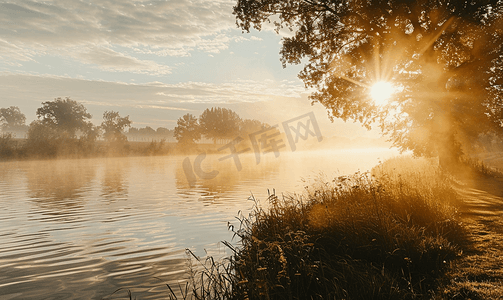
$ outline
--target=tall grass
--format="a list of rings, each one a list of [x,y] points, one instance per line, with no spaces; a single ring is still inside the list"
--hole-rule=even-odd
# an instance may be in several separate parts
[[[456,193],[451,187],[449,180],[433,163],[425,159],[401,158],[385,161],[369,173],[357,173],[352,176],[342,176],[331,180],[320,179],[310,185],[304,195],[279,197],[273,193],[268,198],[269,206],[266,210],[257,205],[249,216],[239,216],[240,226],[232,229],[239,238],[237,247],[227,244],[234,252],[225,264],[209,263],[210,267],[205,266],[191,293],[187,293],[182,297],[196,299],[420,299],[432,296],[436,281],[453,259],[460,255],[464,238],[463,228],[457,220]]]

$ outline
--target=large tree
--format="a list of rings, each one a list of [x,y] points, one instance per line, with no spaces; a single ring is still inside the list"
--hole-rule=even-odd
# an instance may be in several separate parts
[[[199,118],[199,123],[203,134],[207,137],[213,139],[216,144],[216,139],[231,139],[235,137],[239,134],[241,119],[238,114],[233,111],[229,109],[219,107],[217,108],[205,109]]]
[[[199,124],[197,118],[191,114],[186,114],[177,120],[177,125],[174,129],[174,136],[179,143],[186,144],[193,144],[197,140],[201,139],[201,133]]]
[[[125,142],[127,139],[124,134],[124,130],[131,127],[132,122],[129,118],[129,116],[123,117],[120,116],[119,112],[111,111],[105,111],[103,115],[103,121],[101,125],[101,129],[103,130],[103,135],[106,141],[111,142]]]
[[[37,156],[47,157],[52,157],[57,156],[59,148],[61,147],[61,141],[59,133],[56,129],[50,126],[45,125],[39,120],[34,120],[30,125],[27,134],[26,148],[29,154]]]
[[[499,0],[471,1],[409,0],[394,1],[372,0],[291,0],[238,0],[234,10],[238,26],[247,32],[252,28],[260,30],[263,23],[272,21],[277,30],[288,29],[293,33],[283,38],[283,45],[280,52],[283,65],[307,62],[299,76],[307,87],[316,89],[310,97],[313,102],[319,102],[327,108],[330,117],[358,121],[368,128],[377,123],[396,146],[404,150],[411,150],[418,155],[439,155],[442,164],[454,163],[483,133],[502,134],[503,106],[503,2]],[[371,87],[381,81],[390,82],[395,88],[395,92],[387,103],[375,103],[371,98]]]
[[[11,106],[7,108],[0,108],[0,127],[4,132],[13,131],[25,128],[26,116],[20,111],[19,107]]]
[[[42,102],[42,107],[37,109],[36,114],[42,125],[47,126],[59,132],[60,136],[65,136],[71,138],[75,137],[77,131],[86,132],[88,129],[90,124],[89,120],[92,116],[88,113],[86,108],[81,104],[69,98],[61,99],[63,98],[57,98],[53,101]]]

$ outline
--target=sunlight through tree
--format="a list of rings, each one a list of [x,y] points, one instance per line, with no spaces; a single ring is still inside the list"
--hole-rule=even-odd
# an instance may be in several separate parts
[[[477,143],[481,134],[489,133],[501,135],[503,120],[503,26],[502,16],[503,2],[499,0],[475,1],[435,1],[431,0],[407,1],[352,1],[342,0],[324,1],[238,0],[234,10],[238,26],[246,32],[253,28],[261,30],[263,24],[271,21],[277,30],[288,30],[292,32],[283,37],[281,60],[283,64],[298,64],[305,61],[306,65],[299,75],[307,87],[316,89],[309,98],[314,102],[319,102],[328,109],[330,117],[361,122],[367,128],[378,125],[394,144],[402,150],[411,150],[417,155],[438,155],[443,165],[456,163],[461,155],[470,151],[470,147]],[[387,82],[397,88],[385,103],[374,101],[372,87],[379,82]]]

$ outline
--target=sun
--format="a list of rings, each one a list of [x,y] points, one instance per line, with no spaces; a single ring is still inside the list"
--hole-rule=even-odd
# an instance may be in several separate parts
[[[370,92],[370,94],[374,102],[377,106],[381,106],[386,105],[388,101],[392,95],[395,91],[395,89],[391,83],[383,81],[380,81],[372,85]]]

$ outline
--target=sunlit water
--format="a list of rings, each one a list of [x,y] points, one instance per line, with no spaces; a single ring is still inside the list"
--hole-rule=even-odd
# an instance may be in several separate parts
[[[225,248],[219,241],[231,241],[232,233],[227,230],[228,221],[235,224],[238,211],[249,212],[253,205],[250,195],[264,202],[269,190],[275,189],[277,193],[302,193],[305,183],[323,173],[329,178],[359,171],[367,171],[381,160],[398,155],[396,151],[386,149],[350,150],[282,153],[277,159],[272,152],[257,162],[253,155],[240,155],[243,169],[238,172],[232,159],[219,161],[220,156],[212,155],[203,160],[202,169],[206,172],[217,170],[219,175],[212,179],[198,179],[191,188],[182,166],[183,156],[148,157],[44,161],[0,162],[0,299],[104,299],[126,297],[128,288],[137,299],[167,299],[168,289],[164,283],[175,286],[185,278],[189,265],[185,249],[190,249],[198,256],[214,255],[219,256],[225,255]],[[110,295],[120,288],[126,289]],[[196,157],[190,156],[191,164]]]

